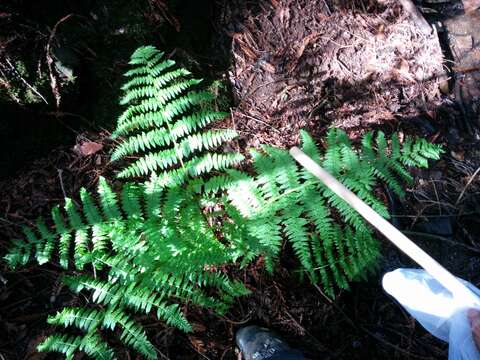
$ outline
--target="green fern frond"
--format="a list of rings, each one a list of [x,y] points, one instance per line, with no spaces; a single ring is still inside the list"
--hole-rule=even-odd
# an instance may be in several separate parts
[[[92,358],[98,360],[115,360],[117,359],[107,343],[100,338],[97,334],[90,333],[85,336],[76,336],[65,334],[53,334],[46,338],[42,343],[38,345],[37,349],[42,352],[56,352],[64,354],[67,360],[73,360],[76,351],[82,351]]]
[[[37,262],[41,265],[47,263],[51,257],[54,249],[55,236],[49,230],[43,219],[39,218],[36,224],[40,235],[43,240],[44,238],[44,244],[43,242],[42,247],[38,247],[36,254],[37,258]]]
[[[93,333],[90,333],[82,339],[78,350],[82,351],[92,358],[99,360],[111,360],[116,359],[113,351],[105,341],[97,334]]]
[[[107,329],[114,330],[118,324],[122,329],[120,338],[126,345],[131,347],[139,353],[145,356],[146,359],[155,359],[157,358],[155,349],[147,337],[142,327],[141,327],[131,319],[129,315],[121,309],[108,309],[103,319],[103,327]]]
[[[130,64],[134,67],[125,74],[131,79],[123,86],[124,95],[120,103],[128,107],[120,117],[113,137],[124,137],[111,155],[114,161],[130,157],[137,157],[135,161],[119,172],[119,178],[150,176],[155,175],[162,186],[172,186],[181,185],[191,179],[216,171],[223,171],[239,163],[243,158],[240,154],[218,153],[214,151],[238,136],[234,130],[206,130],[207,126],[213,122],[224,118],[228,114],[205,109],[212,107],[213,96],[209,91],[196,90],[200,81],[189,77],[190,73],[183,69],[174,70],[172,60],[163,60],[163,54],[153,47],[147,46],[138,49],[132,56]]]
[[[428,167],[428,160],[438,160],[443,152],[441,145],[432,144],[423,139],[415,139],[407,138],[401,146],[400,145],[397,134],[393,135],[391,141],[391,147],[389,148],[385,135],[378,131],[374,146],[373,133],[367,134],[362,141],[362,151],[363,157],[372,168],[375,176],[381,180],[399,196],[404,196],[404,192],[402,182],[411,183],[412,177],[409,173],[407,167]]]
[[[261,152],[252,151],[253,164],[256,174],[255,178],[235,171],[228,171],[233,181],[228,191],[229,200],[244,218],[249,234],[258,240],[257,251],[265,257],[267,268],[271,271],[282,247],[282,239],[286,239],[291,245],[303,268],[313,282],[321,282],[327,294],[334,296],[335,287],[348,289],[349,282],[373,268],[379,255],[379,248],[372,231],[361,216],[344,201],[318,181],[312,174],[297,165],[287,151],[264,146]],[[326,149],[323,153],[305,131],[301,133],[303,150],[311,156],[384,217],[389,217],[386,205],[373,195],[379,179],[398,193],[403,191],[402,183],[412,178],[404,165],[416,164],[422,167],[428,163],[419,160],[437,159],[441,151],[440,147],[426,143],[423,139],[408,142],[402,147],[397,138],[393,138],[390,147],[384,134],[379,132],[376,137],[371,133],[363,137],[361,149],[356,150],[345,132],[331,128],[326,137]]]
[[[41,352],[56,352],[61,353],[65,355],[66,359],[73,359],[74,354],[79,348],[82,341],[82,336],[74,336],[66,334],[54,334],[46,338],[42,343],[38,345],[37,349]]]
[[[100,178],[98,185],[98,192],[100,200],[100,204],[104,215],[106,219],[114,220],[115,219],[121,219],[122,217],[120,209],[118,205],[118,200],[116,195],[107,182],[104,178]]]
[[[193,331],[191,324],[186,320],[178,305],[179,304],[172,304],[168,305],[165,303],[160,303],[157,307],[157,313],[156,311],[157,318],[162,319],[169,325],[177,328],[183,331],[188,333]]]
[[[60,325],[66,328],[72,326],[74,326],[79,329],[85,332],[90,332],[95,329],[102,320],[104,316],[103,311],[95,309],[83,308],[65,308],[59,312],[55,315],[48,318],[47,322],[52,325]]]
[[[98,337],[90,339],[91,332],[99,333],[106,326],[104,322],[106,308],[113,309],[107,326],[113,326],[114,314],[118,315],[116,322],[121,329],[121,341],[138,351],[146,358],[153,358],[154,354],[140,325],[127,318],[129,312],[156,313],[159,319],[184,331],[193,330],[178,305],[190,303],[209,308],[221,313],[225,311],[234,298],[249,293],[242,284],[233,281],[217,269],[239,257],[236,245],[217,239],[217,232],[225,232],[222,227],[213,227],[209,224],[200,205],[194,200],[199,194],[192,188],[164,188],[153,182],[142,184],[125,184],[117,195],[105,179],[100,178],[96,197],[84,190],[80,191],[81,207],[68,198],[63,208],[57,207],[52,210],[52,227],[43,220],[37,221],[37,228],[24,228],[25,240],[14,242],[10,253],[6,258],[12,266],[25,264],[31,256],[41,263],[54,262],[58,259],[65,268],[72,266],[75,270],[88,269],[101,269],[101,276],[93,277],[89,274],[64,276],[62,281],[73,292],[86,294],[94,307],[68,308],[49,318],[51,324],[77,328],[85,333],[83,337],[60,337],[56,335],[46,341],[42,349],[70,354],[87,347],[92,355],[97,345],[99,353],[111,354]]]
[[[100,224],[103,220],[99,209],[92,197],[84,187],[80,191],[80,197],[82,201],[82,205],[84,210],[84,214],[86,218],[89,225]]]
[[[213,94],[200,89],[200,80],[193,79],[188,70],[175,68],[175,61],[164,59],[164,54],[149,45],[136,50],[131,57],[120,103],[127,108],[118,119],[113,138],[119,139],[111,160],[129,162],[118,172],[118,177],[149,177],[146,183],[126,183],[114,190],[105,179],[100,178],[95,196],[82,188],[78,200],[66,199],[63,206],[53,208],[51,219],[38,219],[36,226],[23,228],[24,240],[14,240],[5,259],[11,267],[25,265],[31,258],[41,264],[58,262],[66,271],[61,281],[74,293],[82,293],[89,302],[86,307],[66,308],[48,318],[50,324],[74,330],[76,335],[61,333],[50,335],[38,346],[39,350],[59,352],[71,360],[79,350],[96,359],[116,359],[115,354],[103,337],[106,330],[115,330],[122,343],[134,349],[143,358],[156,360],[156,352],[141,324],[134,320],[135,313],[156,314],[157,318],[186,332],[193,331],[183,311],[189,303],[224,313],[237,297],[250,293],[242,283],[231,279],[223,269],[239,261],[245,265],[259,255],[263,256],[267,270],[272,272],[286,239],[299,261],[303,271],[314,282],[321,282],[327,294],[334,296],[336,287],[348,289],[349,281],[364,276],[375,265],[380,250],[371,230],[360,216],[306,170],[299,167],[286,151],[266,146],[252,154],[255,177],[234,169],[244,158],[241,154],[221,150],[238,135],[232,130],[215,130],[212,125],[229,114],[212,110]],[[404,182],[412,181],[407,166],[426,167],[430,159],[438,159],[442,149],[423,139],[401,143],[395,135],[390,141],[382,132],[365,135],[360,148],[356,150],[343,130],[331,129],[326,136],[325,151],[320,150],[306,132],[301,133],[303,149],[384,217],[388,217],[387,206],[374,195],[380,181],[401,196]]]

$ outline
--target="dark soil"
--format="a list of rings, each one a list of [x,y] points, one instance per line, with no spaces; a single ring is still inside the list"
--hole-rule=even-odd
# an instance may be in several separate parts
[[[198,2],[178,1],[169,12],[136,4],[133,8],[147,18],[150,27],[162,22],[171,28],[158,34],[172,56],[195,71],[213,78],[225,69],[235,100],[231,115],[221,126],[233,126],[242,136],[236,145],[240,150],[263,143],[286,147],[297,144],[299,129],[306,128],[319,140],[330,125],[346,129],[353,139],[370,128],[419,135],[446,146],[446,155],[428,171],[418,171],[405,199],[389,198],[394,222],[451,271],[478,286],[480,282],[480,239],[478,235],[480,206],[480,143],[474,136],[477,123],[465,117],[466,109],[476,109],[478,98],[459,106],[454,93],[442,94],[437,88],[444,79],[442,51],[438,37],[421,34],[398,5],[391,1],[330,1],[310,0],[230,1],[224,0],[200,8]],[[383,240],[383,250],[378,272],[332,299],[324,295],[321,288],[300,280],[292,251],[287,247],[274,276],[265,273],[261,261],[242,270],[230,269],[237,278],[245,282],[253,294],[242,299],[223,317],[195,308],[187,308],[187,314],[196,331],[188,336],[149,318],[143,319],[149,334],[164,359],[235,359],[234,333],[241,325],[256,323],[274,329],[313,359],[441,359],[447,356],[447,345],[432,337],[385,294],[381,286],[381,277],[386,271],[415,265]],[[126,58],[135,39],[148,39],[150,35],[137,34],[125,40],[126,48],[116,54],[116,60],[108,59],[108,47],[100,52],[94,68],[86,72],[86,88],[79,89],[82,100],[101,91],[89,72],[103,71],[108,73],[105,92],[111,98],[100,96],[81,115],[95,131],[85,132],[81,129],[51,130],[68,145],[52,136],[41,154],[34,146],[9,175],[0,181],[0,248],[4,254],[10,239],[21,237],[21,225],[31,224],[39,216],[48,216],[51,208],[66,196],[75,198],[81,187],[93,188],[100,175],[113,178],[108,156],[110,145],[107,132],[101,132],[92,114],[97,112],[102,119],[113,113],[115,88]],[[0,356],[6,359],[46,359],[47,355],[35,353],[35,347],[51,330],[45,324],[46,316],[77,300],[58,283],[59,269],[52,267],[28,267],[14,273],[1,264],[0,272]],[[103,145],[103,149],[91,155],[82,155],[78,147],[87,140]],[[137,358],[126,351],[118,354],[122,360]],[[121,11],[107,6],[105,18],[113,19],[111,11]],[[10,153],[6,148],[2,161],[7,167]],[[68,9],[64,8],[55,16],[62,17]],[[95,111],[105,103],[108,107]]]

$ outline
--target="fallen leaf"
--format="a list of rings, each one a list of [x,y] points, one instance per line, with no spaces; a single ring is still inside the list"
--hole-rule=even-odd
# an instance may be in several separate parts
[[[83,142],[80,146],[80,153],[84,156],[86,156],[94,154],[103,149],[103,145],[95,142],[91,142],[89,141],[87,142]]]
[[[436,111],[434,110],[427,110],[426,113],[431,119],[436,120]]]
[[[188,338],[190,341],[190,342],[197,352],[201,353],[202,354],[206,352],[205,345],[205,343],[201,340],[197,338],[190,335],[189,334]]]
[[[455,159],[459,161],[464,161],[465,154],[465,150],[455,151],[452,150],[451,152],[451,156]]]
[[[392,69],[392,74],[393,78],[400,81],[403,80],[414,81],[414,80],[411,73],[410,72],[410,65],[408,61],[402,58],[399,62],[396,68]]]
[[[249,45],[242,39],[242,35],[240,34],[234,34],[233,37],[233,39],[237,41],[238,44],[246,56],[251,59],[256,59],[257,57],[253,49],[251,49]]]

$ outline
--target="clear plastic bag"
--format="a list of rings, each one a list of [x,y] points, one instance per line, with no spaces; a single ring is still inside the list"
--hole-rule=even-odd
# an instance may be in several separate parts
[[[480,354],[474,342],[470,323],[467,313],[471,306],[467,306],[456,298],[437,281],[422,269],[398,269],[383,275],[383,286],[385,291],[395,298],[423,327],[436,337],[449,343],[449,360],[480,360]],[[480,290],[471,284],[460,279],[477,297],[480,305]]]

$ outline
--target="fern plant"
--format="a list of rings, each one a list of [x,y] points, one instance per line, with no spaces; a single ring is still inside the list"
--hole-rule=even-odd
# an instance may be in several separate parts
[[[345,202],[322,184],[306,170],[299,167],[287,151],[264,145],[261,152],[252,151],[253,162],[256,173],[255,177],[233,170],[228,171],[236,181],[229,191],[230,200],[243,216],[250,236],[258,239],[257,251],[265,256],[266,266],[271,271],[281,250],[283,238],[289,241],[304,270],[314,283],[320,281],[329,295],[333,296],[335,286],[348,289],[348,282],[364,274],[375,265],[379,252],[379,246],[371,230],[360,215]],[[305,131],[301,133],[304,151],[384,217],[389,218],[387,207],[373,194],[379,180],[399,195],[404,196],[403,183],[413,181],[406,166],[427,167],[429,159],[438,159],[442,149],[422,139],[415,141],[409,139],[401,146],[397,136],[392,137],[389,145],[383,132],[378,132],[374,140],[374,133],[369,133],[363,138],[361,150],[355,151],[347,135],[341,130],[331,129],[326,136],[326,151],[322,153]]]
[[[199,80],[193,79],[186,69],[175,69],[173,60],[163,60],[163,54],[152,46],[136,49],[130,60],[132,68],[125,74],[129,80],[123,87],[124,95],[120,103],[128,107],[120,117],[113,135],[118,141],[111,160],[138,158],[119,172],[119,178],[142,177],[150,180],[142,184],[124,184],[120,195],[116,194],[102,178],[99,183],[97,201],[85,189],[80,192],[81,206],[67,198],[62,208],[54,207],[50,221],[39,219],[35,228],[24,228],[25,239],[14,242],[6,259],[12,268],[25,264],[33,257],[41,264],[57,262],[66,270],[76,271],[63,277],[63,282],[75,293],[85,292],[94,306],[67,308],[47,320],[53,325],[77,329],[75,336],[68,330],[51,335],[39,346],[39,350],[60,352],[70,359],[78,350],[98,359],[116,358],[103,334],[109,330],[116,330],[122,342],[148,359],[156,358],[155,351],[133,314],[155,312],[158,318],[184,331],[192,329],[180,307],[187,303],[210,308],[220,313],[224,312],[235,297],[246,294],[246,288],[219,270],[225,264],[233,263],[251,247],[242,236],[244,228],[231,221],[223,221],[228,204],[224,208],[213,195],[228,184],[228,178],[222,171],[244,159],[240,154],[214,151],[237,135],[233,130],[207,130],[210,124],[225,117],[225,113],[210,110],[213,94],[198,89]]]
[[[128,106],[118,120],[117,127],[113,133],[113,138],[124,137],[113,153],[112,160],[119,160],[128,157],[138,158],[117,174],[120,178],[155,175],[158,182],[166,186],[182,185],[188,180],[218,170],[224,170],[240,162],[243,158],[239,153],[227,152],[215,152],[214,150],[237,136],[235,130],[206,130],[208,126],[214,122],[223,119],[228,114],[212,110],[211,102],[215,98],[209,91],[195,90],[201,80],[191,78],[190,73],[182,68],[176,70],[174,60],[165,60],[163,53],[149,45],[136,50],[130,60],[131,69],[124,75],[129,79],[123,87],[124,94],[120,104]]]
[[[62,267],[76,271],[63,277],[63,283],[74,292],[89,294],[89,301],[94,307],[66,308],[47,320],[50,324],[67,328],[76,328],[84,333],[75,337],[66,331],[51,335],[39,346],[39,350],[60,352],[71,358],[76,351],[82,351],[97,359],[115,359],[114,353],[103,335],[106,330],[118,330],[120,340],[147,359],[156,359],[156,352],[140,324],[135,321],[133,314],[155,312],[158,319],[187,332],[192,330],[180,307],[187,302],[223,313],[235,297],[249,293],[241,283],[229,279],[219,268],[225,264],[233,263],[238,256],[237,244],[241,241],[234,236],[218,239],[216,234],[224,229],[210,226],[211,220],[220,214],[207,213],[191,200],[193,194],[188,190],[177,188],[164,189],[152,183],[144,185],[126,184],[118,196],[102,178],[98,185],[98,201],[85,190],[81,190],[81,207],[75,205],[74,200],[67,199],[63,208],[57,207],[52,210],[52,228],[41,218],[35,228],[24,228],[25,240],[15,242],[6,259],[11,267],[23,265],[33,256],[39,264],[57,261]]]
[[[380,251],[371,231],[359,215],[295,163],[286,151],[269,147],[252,153],[256,177],[233,169],[243,158],[240,154],[222,151],[222,146],[237,136],[233,130],[212,130],[211,125],[227,114],[211,110],[212,94],[198,89],[200,81],[192,78],[187,70],[174,68],[174,61],[164,59],[163,54],[152,46],[138,48],[132,56],[121,103],[128,106],[119,119],[113,137],[119,140],[111,159],[125,165],[118,174],[119,178],[140,177],[148,181],[123,184],[120,192],[114,192],[105,179],[100,179],[96,197],[82,188],[79,203],[67,198],[63,207],[54,207],[50,220],[39,219],[35,227],[24,227],[24,239],[15,241],[6,259],[11,267],[22,266],[34,257],[39,264],[55,262],[65,269],[64,284],[75,293],[88,294],[89,304],[82,307],[68,307],[47,319],[51,325],[66,328],[46,338],[39,346],[39,350],[61,352],[70,360],[80,350],[95,359],[115,359],[116,355],[105,335],[114,331],[123,343],[147,359],[156,359],[156,351],[135,315],[155,313],[158,319],[187,332],[192,330],[184,314],[184,306],[188,303],[224,312],[236,297],[249,293],[244,285],[229,278],[221,269],[227,264],[248,264],[255,256],[263,255],[268,269],[273,269],[284,239],[290,242],[304,269],[313,281],[320,281],[331,296],[335,287],[348,288],[348,281],[361,275],[374,265]],[[321,152],[307,133],[302,133],[303,149],[382,215],[388,217],[387,208],[372,194],[379,180],[401,195],[404,181],[412,181],[406,166],[427,166],[429,159],[438,159],[441,149],[422,140],[407,140],[402,146],[394,135],[389,143],[383,133],[365,135],[360,151],[355,151],[345,133],[334,129],[327,134],[325,152]]]

